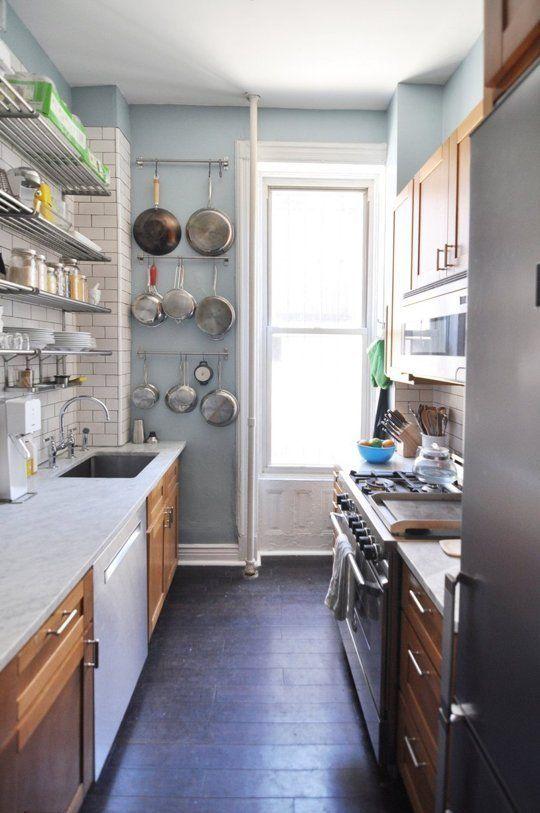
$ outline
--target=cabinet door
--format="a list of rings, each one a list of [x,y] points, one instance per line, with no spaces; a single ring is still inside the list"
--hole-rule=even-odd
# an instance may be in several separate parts
[[[448,218],[449,164],[449,145],[446,141],[424,165],[414,177],[413,244],[413,264],[412,287],[417,288],[438,280],[446,275],[446,266]]]
[[[394,205],[392,231],[392,278],[390,294],[388,301],[386,317],[386,370],[389,377],[393,380],[409,380],[408,376],[400,372],[401,345],[401,311],[403,294],[412,288],[412,256],[413,234],[413,194],[414,182],[410,181],[397,197]]]
[[[447,275],[468,270],[469,264],[469,230],[470,208],[470,133],[481,121],[483,117],[483,103],[479,103],[449,138],[449,194],[448,243],[447,258],[448,264]]]
[[[150,637],[157,622],[164,600],[163,578],[164,558],[164,514],[162,509],[148,532],[148,593],[149,637]]]
[[[495,99],[510,87],[540,54],[540,0],[484,0],[484,40],[484,70],[486,87],[492,90]]]
[[[179,501],[178,496],[178,483],[168,493],[165,498],[164,543],[163,589],[165,595],[170,587],[178,562],[178,507]]]

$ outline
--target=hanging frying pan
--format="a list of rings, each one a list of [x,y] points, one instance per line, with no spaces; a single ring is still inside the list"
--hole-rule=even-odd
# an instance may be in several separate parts
[[[159,293],[156,286],[157,280],[157,267],[153,263],[149,270],[149,281],[146,291],[138,295],[133,301],[131,307],[132,315],[137,321],[146,326],[154,326],[162,323],[167,317],[163,310],[162,303],[162,297]]]
[[[154,406],[160,398],[160,393],[158,388],[154,385],[148,382],[148,364],[145,356],[144,363],[144,383],[136,387],[132,393],[132,402],[138,409],[148,409]]]
[[[212,189],[211,166],[209,162],[208,185],[208,202],[206,208],[200,208],[191,215],[186,225],[186,237],[189,244],[195,251],[204,256],[220,256],[228,250],[234,241],[234,228],[232,222],[226,214],[212,207]]]
[[[159,207],[159,178],[156,166],[153,182],[153,207],[144,211],[138,215],[133,226],[133,235],[136,242],[143,251],[154,256],[159,256],[167,254],[174,250],[179,244],[182,232],[179,222],[175,216],[167,210]]]
[[[171,411],[182,414],[193,411],[198,401],[198,396],[196,390],[187,383],[187,356],[183,356],[181,368],[183,377],[183,383],[175,385],[168,390],[165,397],[166,404]]]
[[[175,272],[173,288],[164,294],[162,304],[165,314],[179,323],[194,316],[196,308],[196,302],[193,296],[189,292],[184,289],[184,266],[183,259],[180,259]]]
[[[200,406],[201,413],[206,422],[212,425],[219,427],[227,426],[236,420],[238,414],[239,406],[237,398],[229,391],[222,388],[221,383],[222,360],[219,356],[217,373],[218,379],[218,387],[203,397]]]
[[[217,295],[217,264],[214,262],[213,291],[213,295],[205,297],[198,305],[196,313],[196,320],[197,326],[213,340],[220,340],[233,326],[236,318],[234,308],[231,302],[224,297]]]

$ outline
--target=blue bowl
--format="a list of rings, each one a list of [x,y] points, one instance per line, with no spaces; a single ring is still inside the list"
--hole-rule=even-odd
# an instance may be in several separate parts
[[[357,442],[358,449],[361,456],[369,463],[385,463],[389,461],[395,452],[395,445],[388,447],[374,447],[362,445]]]

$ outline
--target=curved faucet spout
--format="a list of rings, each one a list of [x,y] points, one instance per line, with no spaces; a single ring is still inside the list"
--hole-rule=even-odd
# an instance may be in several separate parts
[[[105,403],[96,397],[88,395],[77,395],[66,401],[63,405],[60,412],[60,440],[64,441],[64,417],[67,410],[73,403],[83,400],[90,400],[98,404],[103,410],[105,414],[107,423],[110,421],[110,416],[109,411]]]

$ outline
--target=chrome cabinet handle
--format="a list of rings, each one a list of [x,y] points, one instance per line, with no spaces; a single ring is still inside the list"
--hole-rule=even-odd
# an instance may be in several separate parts
[[[164,516],[164,528],[168,528],[172,527],[174,510],[172,507],[168,507],[165,509]],[[165,523],[166,520],[166,525]]]
[[[99,666],[99,639],[86,639],[84,643],[89,645],[93,645],[94,652],[94,656],[93,661],[84,661],[84,666],[93,668],[98,670]]]
[[[422,768],[426,766],[426,762],[419,761],[413,749],[412,742],[416,742],[416,738],[409,738],[406,734],[404,737],[404,741],[411,759],[415,768],[418,769]]]
[[[445,243],[444,250],[444,258],[445,266],[446,268],[451,267],[452,267],[452,263],[449,261],[448,257],[448,253],[451,249],[455,249],[456,247],[455,245],[451,244]]]
[[[418,675],[422,677],[430,674],[428,670],[424,671],[419,664],[415,656],[421,653],[413,652],[409,647],[407,651],[408,656],[412,663]]]
[[[424,614],[431,613],[431,610],[423,606],[417,596],[412,589],[409,589],[409,594],[411,598],[416,606],[418,610],[422,615]]]
[[[445,261],[446,257],[446,249],[437,248],[436,251],[436,270],[439,271],[445,271],[446,269],[446,265],[441,266],[440,263],[440,255],[442,254],[444,258]]]
[[[47,629],[46,635],[61,636],[78,614],[78,609],[76,608],[71,611],[71,612],[67,610],[62,612],[62,616],[65,616],[64,620],[56,630],[52,629]]]

